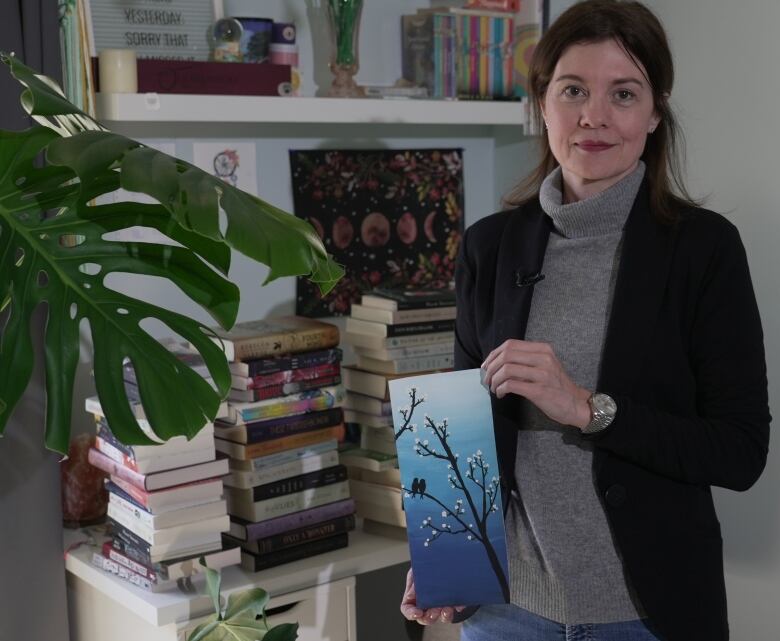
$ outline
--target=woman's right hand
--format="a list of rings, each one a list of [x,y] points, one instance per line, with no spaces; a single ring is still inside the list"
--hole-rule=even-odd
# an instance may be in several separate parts
[[[409,620],[416,621],[422,625],[427,625],[435,623],[452,623],[455,612],[461,612],[466,606],[448,606],[432,608],[425,610],[417,607],[416,594],[412,570],[410,569],[407,574],[406,586],[402,599],[400,610],[403,616]]]

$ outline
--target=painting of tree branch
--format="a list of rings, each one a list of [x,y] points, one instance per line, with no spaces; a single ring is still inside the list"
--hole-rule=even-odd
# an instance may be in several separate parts
[[[414,573],[418,607],[426,608],[445,605],[477,605],[509,602],[507,557],[501,495],[489,392],[481,385],[479,369],[474,369],[391,380],[389,384],[412,564]]]

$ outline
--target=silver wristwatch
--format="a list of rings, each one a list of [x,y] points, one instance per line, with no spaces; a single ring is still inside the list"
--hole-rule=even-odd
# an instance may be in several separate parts
[[[609,426],[614,419],[617,411],[617,406],[615,402],[609,395],[596,392],[590,396],[588,400],[591,410],[591,420],[581,431],[585,434],[589,434],[598,432]]]

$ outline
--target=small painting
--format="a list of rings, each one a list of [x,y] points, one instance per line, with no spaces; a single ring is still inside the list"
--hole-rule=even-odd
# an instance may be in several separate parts
[[[225,142],[196,142],[193,146],[193,164],[228,184],[253,195],[257,195],[256,158],[256,151],[254,143],[223,141]]]
[[[489,391],[481,384],[481,370],[472,369],[389,380],[389,385],[408,536],[418,607],[426,609],[431,607],[504,603],[509,601],[507,553],[499,475]]]

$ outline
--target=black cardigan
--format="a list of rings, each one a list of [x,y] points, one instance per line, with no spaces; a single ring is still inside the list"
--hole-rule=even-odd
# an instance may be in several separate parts
[[[615,541],[628,576],[656,634],[667,641],[726,641],[728,632],[720,530],[710,491],[711,485],[746,491],[759,477],[767,459],[770,420],[762,329],[743,246],[735,226],[718,214],[701,209],[686,209],[675,226],[661,224],[651,215],[646,182],[641,187],[626,224],[620,263],[598,381],[598,390],[615,398],[619,410],[612,424],[602,433],[583,437],[594,442],[594,474]],[[478,368],[488,353],[507,339],[524,337],[534,285],[520,286],[523,277],[543,271],[543,259],[552,224],[536,199],[520,208],[486,217],[468,228],[462,240],[456,271],[457,306],[455,368]],[[496,439],[504,498],[513,487],[518,421],[518,397],[510,395],[500,400],[492,397]]]

